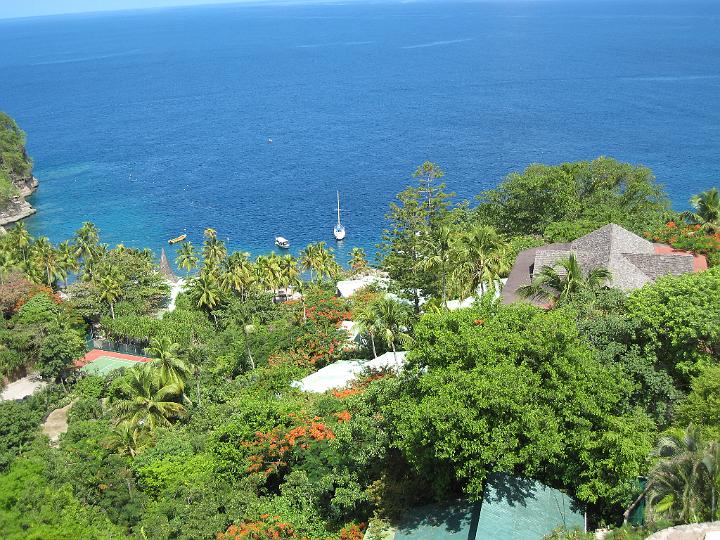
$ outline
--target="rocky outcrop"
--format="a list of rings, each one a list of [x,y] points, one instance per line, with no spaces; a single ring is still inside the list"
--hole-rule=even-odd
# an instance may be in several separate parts
[[[19,191],[19,195],[11,200],[7,207],[0,211],[0,227],[17,222],[34,214],[37,211],[27,202],[25,198],[32,194],[37,188],[38,182],[34,176],[28,179],[14,182]]]
[[[708,533],[716,533],[720,532],[720,521],[706,523],[692,524],[673,527],[659,531],[648,537],[647,540],[704,540],[709,537]]]

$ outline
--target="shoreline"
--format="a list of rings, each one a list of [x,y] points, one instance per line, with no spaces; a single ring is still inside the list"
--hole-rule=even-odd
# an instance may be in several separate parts
[[[35,192],[38,188],[39,183],[36,177],[33,176],[31,182],[25,184],[20,188],[20,194],[9,206],[5,211],[0,212],[0,227],[16,223],[35,214],[38,211],[25,199]]]

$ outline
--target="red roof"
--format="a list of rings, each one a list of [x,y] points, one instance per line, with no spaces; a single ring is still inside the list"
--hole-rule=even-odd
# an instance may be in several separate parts
[[[693,256],[694,258],[693,266],[694,272],[700,272],[708,269],[708,265],[706,257],[703,255],[676,249],[669,245],[657,243],[654,243],[655,254],[676,254],[680,256]]]

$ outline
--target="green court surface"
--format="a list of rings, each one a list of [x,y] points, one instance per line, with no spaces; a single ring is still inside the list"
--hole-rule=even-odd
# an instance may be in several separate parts
[[[131,367],[141,364],[141,362],[116,358],[108,356],[101,356],[81,368],[81,371],[90,374],[101,375],[105,375],[116,369]]]

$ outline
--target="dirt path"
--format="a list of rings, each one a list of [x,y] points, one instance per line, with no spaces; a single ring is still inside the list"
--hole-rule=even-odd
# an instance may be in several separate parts
[[[68,413],[75,401],[74,401],[64,407],[55,410],[50,413],[43,425],[43,433],[49,437],[51,446],[57,446],[60,435],[67,432],[68,428],[68,423],[67,421]]]

